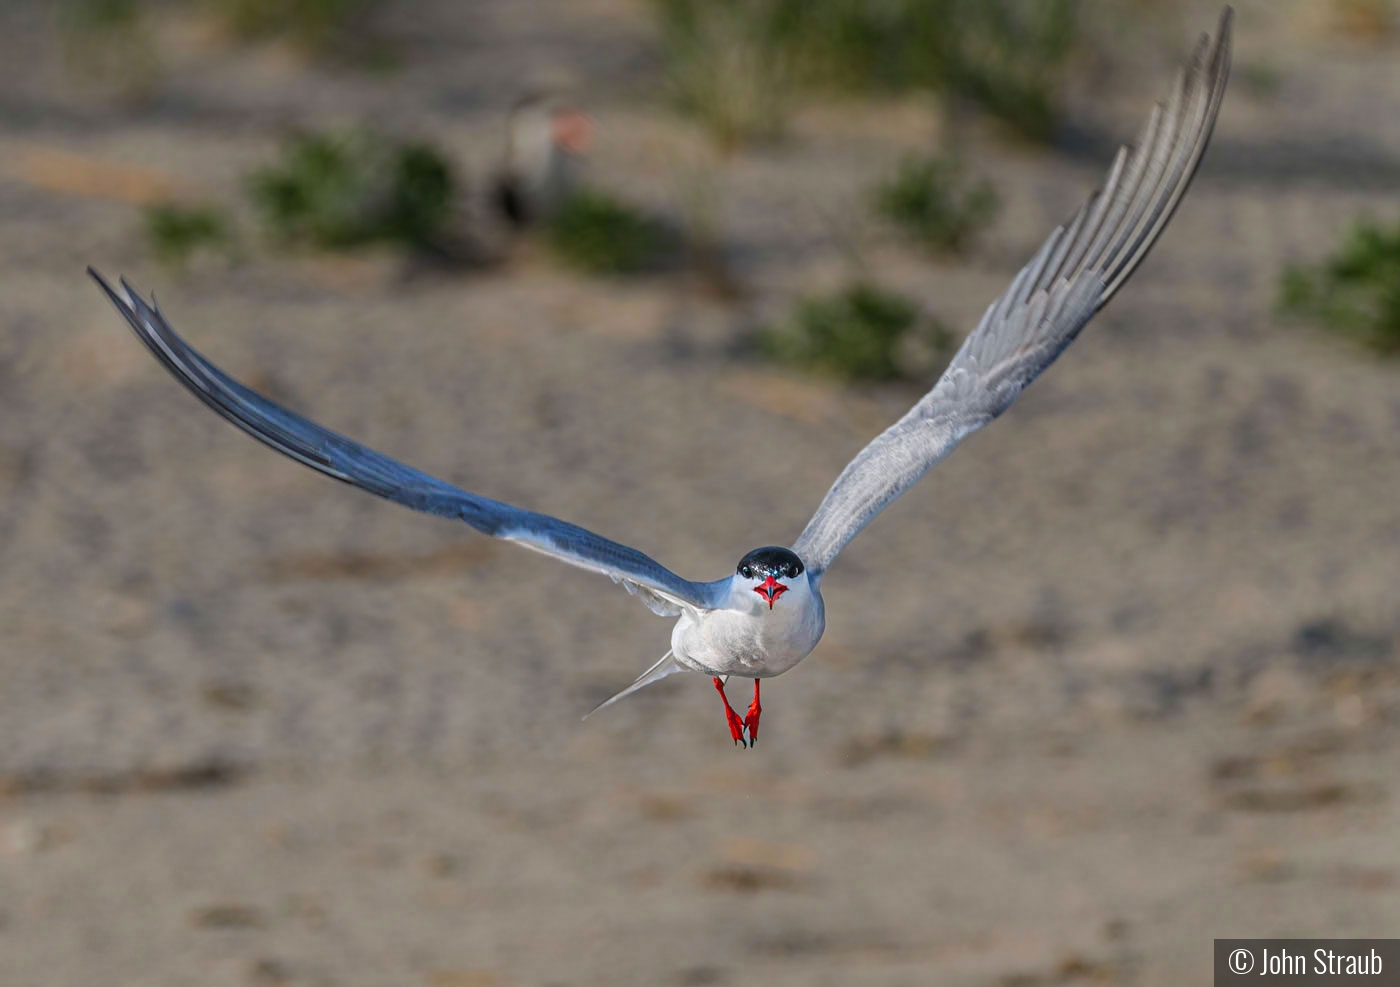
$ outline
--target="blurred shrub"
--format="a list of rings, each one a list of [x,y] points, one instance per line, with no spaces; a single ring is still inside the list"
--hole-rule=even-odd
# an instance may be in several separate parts
[[[782,0],[651,0],[660,23],[668,74],[673,96],[683,112],[695,117],[723,147],[779,136],[794,95],[791,67],[792,56],[779,29]]]
[[[235,36],[247,40],[282,38],[314,54],[348,53],[363,47],[367,37],[366,23],[370,14],[383,4],[383,0],[211,0],[216,14]]]
[[[924,246],[933,250],[957,252],[963,248],[971,237],[989,223],[997,211],[998,201],[992,186],[984,180],[968,182],[959,162],[946,156],[906,160],[894,176],[876,189],[875,202],[877,212]]]
[[[1277,65],[1269,61],[1255,61],[1245,63],[1231,70],[1237,74],[1241,85],[1254,98],[1260,100],[1276,99],[1281,93],[1284,83],[1284,73]]]
[[[372,64],[383,63],[386,56],[369,27],[371,16],[384,5],[384,0],[201,0],[203,7],[236,38],[248,41],[280,38],[316,56],[335,55],[369,59]],[[171,5],[157,0],[59,0],[60,26],[66,57],[72,71],[119,84],[125,89],[150,86],[158,73],[155,49],[147,24],[152,16],[160,17]]]
[[[902,91],[922,87],[969,99],[1022,135],[1037,139],[1049,138],[1057,121],[1058,77],[1073,51],[1078,31],[1080,0],[895,0],[874,4],[863,0],[820,0],[799,5],[788,15],[800,45],[806,50],[807,77],[816,81],[826,77],[844,89]]]
[[[330,248],[340,248],[385,241],[434,252],[453,215],[456,187],[452,169],[445,156],[426,144],[399,141],[363,130],[337,134],[316,134],[299,137],[286,145],[280,163],[255,172],[248,181],[249,192],[268,230],[279,240]]]
[[[119,95],[137,97],[147,94],[159,79],[160,67],[155,47],[140,0],[62,0],[58,6],[59,28],[65,67],[74,75],[109,87]]]
[[[850,380],[926,379],[950,357],[952,339],[947,331],[923,313],[915,302],[862,281],[830,295],[804,299],[784,322],[760,330],[757,340],[759,351],[774,362]]]
[[[1400,353],[1400,226],[1385,229],[1370,221],[1361,221],[1352,228],[1338,252],[1316,268],[1289,267],[1281,278],[1279,301],[1282,312],[1314,321],[1322,327],[1357,340],[1379,352],[1389,354]]]
[[[159,261],[170,264],[184,264],[199,249],[227,250],[231,243],[230,226],[224,212],[212,207],[188,206],[173,204],[159,204],[145,208],[144,219],[147,238]]]
[[[655,217],[634,208],[602,191],[584,188],[574,192],[562,203],[549,221],[547,229],[548,242],[555,255],[568,266],[586,273],[606,275],[623,275],[657,269],[669,263],[677,251],[679,238],[675,231]]]
[[[924,88],[970,99],[1020,133],[1035,139],[1049,138],[1057,122],[1059,78],[1079,38],[1080,0],[682,0],[650,0],[660,22],[665,59],[682,105],[705,123],[724,142],[776,134],[798,86],[851,91],[903,91]]]
[[[948,14],[963,32],[947,46],[947,89],[971,100],[1016,132],[1032,140],[1049,140],[1060,120],[1058,101],[1061,77],[1074,50],[1079,29],[1080,0],[940,0],[948,6]]]

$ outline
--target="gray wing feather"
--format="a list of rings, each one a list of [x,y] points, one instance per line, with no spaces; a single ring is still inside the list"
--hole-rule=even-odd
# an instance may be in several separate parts
[[[683,579],[641,552],[555,518],[482,497],[407,466],[286,410],[228,376],[197,352],[174,331],[157,308],[146,303],[123,279],[124,299],[96,271],[88,270],[140,339],[168,371],[212,409],[255,438],[291,458],[333,478],[425,513],[461,520],[482,533],[509,540],[578,567],[608,575],[660,615],[676,615],[685,610],[715,609],[727,580],[699,584]]]
[[[897,422],[864,448],[838,478],[792,548],[818,578],[842,549],[870,520],[951,452],[964,437],[995,419],[1051,364],[1126,281],[1154,245],[1183,196],[1204,155],[1226,86],[1230,64],[1231,9],[1224,9],[1214,43],[1204,35],[1166,104],[1155,106],[1136,144],[1119,149],[1104,183],[1065,226],[1057,228],[999,298],[991,304],[933,389]]]

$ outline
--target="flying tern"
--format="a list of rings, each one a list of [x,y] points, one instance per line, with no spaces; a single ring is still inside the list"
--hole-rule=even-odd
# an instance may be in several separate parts
[[[572,565],[609,576],[659,615],[676,617],[668,653],[598,710],[673,673],[689,669],[710,677],[721,697],[732,741],[748,747],[757,741],[761,711],[760,682],[792,668],[813,651],[826,628],[821,580],[847,542],[965,439],[1006,411],[1022,391],[1051,364],[1135,271],[1165,228],[1201,162],[1218,113],[1229,71],[1231,10],[1224,10],[1214,42],[1204,36],[1167,102],[1155,106],[1137,143],[1120,149],[1103,184],[1067,223],[1055,229],[1001,297],[992,303],[929,393],[859,453],[842,472],[791,547],[761,547],[744,554],[731,574],[705,583],[683,578],[641,552],[567,522],[474,494],[405,465],[288,411],[225,374],[177,335],[160,311],[121,280],[121,295],[94,270],[89,271],[138,336],[165,368],[217,413],[270,447],[326,475],[417,510],[463,521],[483,533],[514,542]],[[723,692],[730,675],[754,679],[753,701],[741,718]]]

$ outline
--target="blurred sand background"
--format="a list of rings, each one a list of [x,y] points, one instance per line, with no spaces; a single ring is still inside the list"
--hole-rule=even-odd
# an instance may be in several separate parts
[[[664,103],[650,19],[627,0],[404,2],[384,26],[403,62],[388,76],[309,63],[278,47],[221,44],[194,13],[162,20],[163,75],[147,99],[129,104],[66,71],[50,5],[13,0],[0,10],[0,984],[22,985],[997,985],[1206,983],[1213,936],[1386,936],[1400,924],[1400,606],[1400,367],[1272,316],[1280,267],[1325,255],[1357,215],[1394,219],[1400,176],[1400,48],[1320,30],[1317,3],[1239,2],[1234,80],[1202,172],[1159,247],[1121,296],[1003,420],[974,438],[851,545],[825,582],[829,631],[811,660],[768,686],[758,749],[733,749],[708,682],[677,676],[586,722],[579,718],[665,651],[670,627],[604,581],[329,482],[242,437],[180,390],[132,339],[82,270],[87,263],[156,291],[173,324],[229,371],[332,427],[475,491],[562,516],[638,546],[689,577],[713,579],[753,545],[790,542],[846,460],[920,394],[919,386],[846,387],[736,357],[735,333],[843,275],[864,190],[904,154],[938,141],[941,123],[920,101],[836,101],[800,112],[786,143],[723,157]],[[440,142],[474,175],[495,162],[505,110],[533,82],[570,85],[595,119],[590,178],[675,216],[703,190],[747,298],[726,303],[682,273],[619,282],[575,277],[528,248],[501,272],[407,275],[392,257],[267,252],[172,272],[152,259],[135,206],[175,188],[231,200],[292,127],[365,120]],[[1045,150],[972,127],[970,151],[1003,197],[1002,214],[966,261],[932,261],[886,237],[865,244],[864,263],[965,332],[1050,228],[1081,202],[1219,8],[1197,3],[1160,21],[1138,57],[1069,92],[1074,138]]]

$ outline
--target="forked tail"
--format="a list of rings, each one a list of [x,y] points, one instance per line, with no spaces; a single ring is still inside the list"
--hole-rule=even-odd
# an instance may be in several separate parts
[[[652,666],[641,674],[630,686],[603,702],[582,718],[584,720],[637,691],[672,674],[685,670],[673,657],[673,651],[669,651]]]

